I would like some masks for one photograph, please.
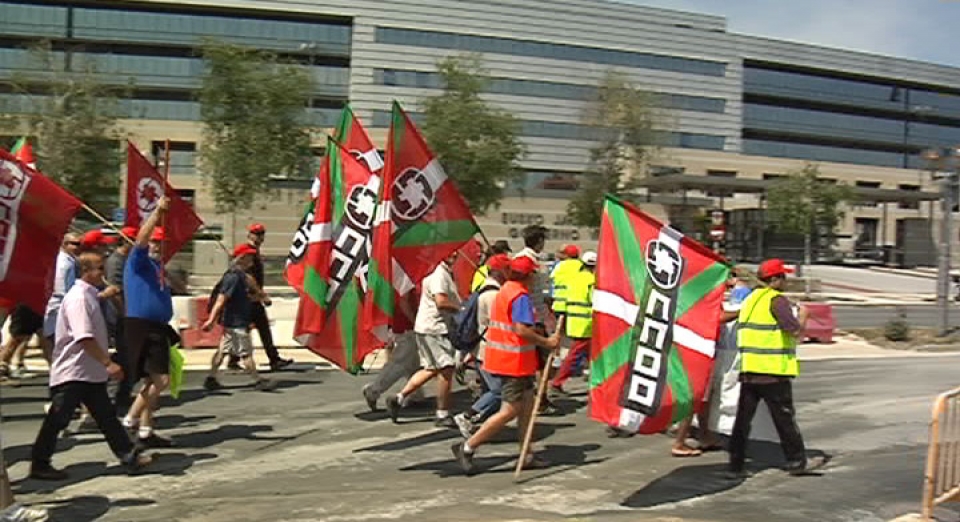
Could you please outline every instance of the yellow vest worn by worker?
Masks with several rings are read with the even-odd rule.
[[[583,264],[579,259],[565,259],[557,264],[550,275],[553,286],[553,297],[552,310],[556,313],[565,313],[566,311],[568,280],[580,272]]]
[[[754,290],[744,302],[740,310],[737,338],[741,357],[741,373],[796,377],[800,371],[796,355],[796,338],[780,328],[771,310],[771,305],[774,299],[782,294],[778,291],[770,288]]]
[[[592,337],[592,294],[596,281],[595,273],[585,269],[571,275],[567,280],[566,300],[566,335],[571,338],[582,339]]]
[[[489,267],[485,264],[479,267],[475,272],[471,284],[471,293],[475,292],[481,288],[484,284],[489,274]]]

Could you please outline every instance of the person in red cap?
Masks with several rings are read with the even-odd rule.
[[[240,359],[245,371],[253,378],[255,389],[262,391],[269,391],[276,388],[276,382],[262,378],[257,371],[253,356],[253,347],[249,326],[252,320],[253,304],[261,298],[260,291],[248,273],[254,263],[258,253],[256,248],[247,243],[236,245],[233,254],[233,264],[217,284],[218,294],[208,318],[202,326],[203,331],[209,331],[217,322],[224,327],[219,349],[212,356],[210,373],[205,379],[204,388],[211,392],[223,388],[217,378],[220,366],[225,355],[232,355]]]
[[[490,315],[496,296],[502,285],[506,282],[510,265],[510,258],[506,253],[495,254],[487,260],[486,265],[489,269],[483,286],[477,290],[477,335],[480,340],[473,354],[476,363],[476,367],[485,387],[485,391],[472,405],[468,410],[455,416],[454,420],[463,437],[467,438],[474,432],[474,426],[479,424],[492,415],[500,408],[501,400],[501,382],[499,377],[483,369],[483,362],[485,358],[486,343],[485,336],[490,324]]]
[[[783,293],[786,287],[786,276],[793,271],[780,259],[768,259],[759,266],[758,275],[766,287],[754,290],[743,303],[740,310],[737,342],[741,359],[740,378],[741,384],[737,413],[730,441],[729,472],[732,478],[742,478],[745,474],[746,447],[751,424],[760,400],[766,402],[780,439],[787,462],[785,470],[794,475],[801,475],[824,464],[819,457],[816,462],[808,461],[803,440],[796,422],[791,380],[799,374],[796,347],[808,317],[808,310],[801,305],[798,316],[794,314],[793,306]]]
[[[115,237],[107,236],[99,229],[94,229],[87,232],[82,236],[81,243],[81,252],[96,252],[105,255],[106,251],[106,247],[115,243],[116,239]]]
[[[528,291],[537,272],[537,264],[529,256],[519,256],[511,261],[509,279],[497,294],[492,307],[489,326],[485,334],[486,343],[483,369],[500,377],[502,402],[500,410],[485,421],[478,431],[465,441],[454,443],[451,449],[457,461],[465,473],[472,474],[474,470],[473,461],[475,450],[493,437],[514,418],[518,418],[518,437],[521,443],[528,424],[532,416],[536,375],[538,368],[537,345],[555,351],[560,343],[560,328],[550,337],[543,336],[536,330],[534,308]],[[531,452],[523,467],[541,467],[546,464]]]
[[[269,318],[265,308],[273,304],[265,291],[264,263],[261,252],[261,247],[265,239],[265,226],[259,223],[254,223],[248,226],[247,244],[254,248],[256,252],[253,263],[248,272],[252,276],[263,298],[252,303],[252,323],[257,330],[272,371],[277,371],[289,366],[294,363],[294,359],[284,359],[280,356],[277,348],[274,343]],[[231,356],[227,366],[233,368],[233,356]]]
[[[135,242],[128,255],[123,275],[124,302],[126,309],[126,317],[123,329],[125,338],[129,367],[134,378],[142,378],[143,384],[123,422],[129,433],[137,439],[140,445],[146,447],[163,448],[172,446],[172,441],[154,432],[154,415],[159,406],[160,395],[169,387],[170,346],[179,343],[179,335],[169,325],[173,312],[171,288],[165,276],[161,254],[161,246],[165,238],[164,231],[157,226],[169,208],[170,201],[169,197],[161,197],[154,211],[143,223],[137,234]]]

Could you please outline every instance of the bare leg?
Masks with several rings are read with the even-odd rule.
[[[400,393],[406,398],[420,388],[431,379],[435,377],[439,374],[439,370],[425,369],[421,369],[414,374],[406,383]]]
[[[257,370],[256,364],[254,359],[252,355],[246,355],[241,357],[241,363],[244,368],[245,372],[253,378],[255,382],[259,382],[261,378]]]
[[[211,359],[211,367],[209,377],[216,379],[218,376],[220,367],[224,358],[224,354],[220,349],[216,349]]]
[[[677,433],[672,448],[671,453],[675,456],[695,456],[700,455],[701,451],[686,444],[686,439],[689,437],[693,418],[693,413],[679,423],[677,429]]]
[[[525,391],[518,414],[518,441],[522,449],[522,447],[524,438],[532,417],[535,394],[535,390],[530,390],[526,392]],[[531,448],[530,454],[533,453]]]
[[[484,422],[475,434],[468,439],[466,444],[473,450],[488,441],[500,431],[511,421],[518,416],[523,407],[523,401],[514,403],[503,402],[499,411]]]
[[[452,380],[454,372],[454,367],[447,367],[440,370],[437,375],[438,392],[437,395],[437,410],[442,411],[449,411],[451,400]],[[405,392],[403,396],[407,396]]]

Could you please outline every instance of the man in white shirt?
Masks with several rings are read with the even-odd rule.
[[[56,261],[52,292],[51,296],[48,301],[44,316],[43,329],[43,348],[45,357],[49,358],[49,354],[53,346],[57,320],[63,298],[72,286],[77,278],[76,257],[80,251],[81,241],[79,235],[69,233],[64,236]]]
[[[414,332],[420,357],[421,369],[410,378],[399,394],[387,400],[387,410],[395,423],[406,398],[434,378],[438,379],[436,426],[454,428],[455,424],[449,412],[449,407],[451,400],[451,385],[455,367],[454,348],[448,337],[453,317],[460,309],[460,304],[457,287],[452,275],[452,265],[457,255],[455,251],[451,256],[446,259],[428,276],[423,281],[420,303],[414,326]]]

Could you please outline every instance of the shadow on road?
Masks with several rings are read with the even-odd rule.
[[[107,513],[112,507],[136,507],[152,505],[155,501],[143,499],[124,499],[112,501],[102,496],[81,496],[44,503],[51,521],[91,522],[96,520]]]
[[[354,453],[381,451],[401,451],[416,447],[452,439],[459,438],[460,434],[457,431],[443,428],[439,428],[435,431],[423,434],[410,438],[402,439],[382,444],[356,449]]]
[[[32,493],[49,493],[64,487],[78,484],[86,481],[104,476],[120,476],[127,475],[126,467],[118,464],[99,462],[86,462],[68,466],[64,469],[70,477],[63,481],[41,481],[32,479],[28,477],[14,483],[16,486],[15,493],[19,494]],[[217,454],[209,453],[188,454],[176,452],[166,452],[164,453],[153,453],[154,461],[151,465],[134,473],[136,476],[153,475],[178,476],[182,475],[197,462],[216,458]],[[68,518],[62,520],[74,520]]]
[[[548,445],[541,451],[537,451],[537,456],[547,461],[547,466],[536,470],[528,470],[524,481],[560,473],[569,469],[602,462],[608,459],[587,459],[587,453],[601,448],[599,444],[565,445],[560,445]],[[489,456],[483,457],[481,449],[473,461],[477,473],[496,474],[513,473],[518,454]],[[432,471],[439,477],[459,476],[464,474],[458,463],[454,460],[450,451],[446,449],[446,455],[451,457],[447,459],[422,463],[400,468],[400,471]]]
[[[727,468],[727,464],[704,464],[706,465],[683,466],[675,469],[666,475],[653,480],[644,487],[627,497],[621,504],[626,507],[635,508],[646,508],[664,504],[676,502],[718,493],[731,489],[743,483],[742,479],[733,480],[725,478],[724,473]]]
[[[263,437],[256,434],[273,431],[273,427],[266,425],[246,425],[228,424],[209,430],[172,435],[172,439],[176,448],[189,448],[193,449],[208,448],[232,440],[271,441],[284,441],[291,440],[296,437]]]

